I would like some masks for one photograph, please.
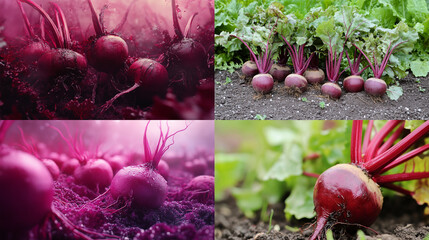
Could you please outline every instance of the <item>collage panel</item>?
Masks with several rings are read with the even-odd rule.
[[[216,121],[215,146],[215,199],[216,203],[215,240],[234,239],[312,239],[428,239],[427,229],[429,169],[429,121],[411,120],[317,120],[243,121]]]
[[[0,0],[0,119],[26,119],[163,119],[214,119],[214,1],[174,0],[159,1],[154,0]]]
[[[216,54],[215,69],[216,94],[215,118],[223,120],[242,120],[263,119],[272,120],[315,119],[429,119],[428,92],[429,54],[428,47],[429,31],[429,5],[427,1],[414,0],[394,1],[359,1],[281,0],[253,1],[231,0],[216,0],[215,5],[215,50]]]
[[[10,240],[81,239],[143,239],[214,239],[214,121],[140,121],[112,120],[64,121],[54,120],[12,121],[6,120],[0,122],[0,239]]]

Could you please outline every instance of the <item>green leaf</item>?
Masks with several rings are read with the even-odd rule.
[[[428,75],[429,71],[429,61],[428,61],[414,60],[416,61],[412,61],[410,64],[411,71],[413,72],[414,76],[419,77],[425,77]]]
[[[249,156],[245,154],[227,154],[217,153],[215,156],[216,161],[215,162],[215,196],[216,202],[224,198],[225,190],[229,189],[235,186],[239,180],[243,178],[244,174],[244,167],[247,160]]]
[[[390,99],[396,101],[403,95],[403,91],[401,87],[393,85],[394,86],[390,86],[387,90],[387,95],[389,98]]]
[[[302,174],[302,162],[303,152],[301,148],[298,144],[290,142],[285,145],[283,152],[280,156],[276,163],[270,168],[263,178],[263,180],[274,179],[282,181],[291,176],[297,176]]]
[[[305,176],[300,176],[291,192],[291,193],[285,201],[286,208],[285,209],[286,217],[289,221],[293,215],[295,217],[298,219],[307,218],[312,218],[315,216],[313,200],[313,189],[315,180]]]
[[[279,146],[291,141],[295,138],[296,134],[293,130],[289,129],[281,128],[268,127],[264,130],[266,141],[272,146]]]

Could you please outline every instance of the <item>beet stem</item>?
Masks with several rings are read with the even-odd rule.
[[[179,25],[176,9],[176,5],[175,0],[171,0],[172,10],[173,18],[173,22],[174,30],[176,34],[180,41],[181,40],[185,37],[184,36],[182,30],[181,32],[180,23]]]
[[[27,32],[31,38],[34,38],[35,36],[34,32],[31,26],[28,18],[25,12],[21,2],[18,0],[17,1],[17,2],[19,6],[21,13],[23,17]]]
[[[92,0],[87,0],[87,1],[89,5],[92,17],[92,20],[95,31],[97,36],[99,36],[103,35],[104,32],[101,26],[100,20],[99,19],[97,15],[93,5],[91,1]]]
[[[376,155],[378,156],[379,155],[384,152],[392,146],[395,141],[399,138],[403,130],[404,130],[405,122],[403,122],[397,129],[389,138],[378,150]]]
[[[136,1],[137,0],[133,0],[128,7],[126,12],[120,23],[117,25],[113,31],[114,32],[118,32],[122,29],[126,22],[130,11],[132,7]]]
[[[55,7],[57,12],[58,12],[61,22],[62,27],[62,31],[64,38],[64,44],[65,48],[69,49],[71,46],[71,40],[69,31],[66,19],[64,13],[60,7],[55,3],[50,2]],[[60,24],[58,24],[58,27],[60,27]]]
[[[429,171],[427,172],[419,172],[405,173],[386,175],[374,177],[376,182],[379,183],[389,183],[403,181],[414,180],[426,178],[429,178]]]
[[[425,144],[427,145],[422,146],[407,153],[399,157],[390,163],[381,170],[380,171],[378,174],[381,174],[403,163],[409,160],[414,157],[419,155],[428,150],[429,150],[429,144]]]
[[[401,121],[399,120],[389,120],[382,128],[374,137],[369,145],[367,150],[365,154],[365,158],[367,158],[367,160],[372,159],[376,157],[376,153],[380,145],[384,139],[397,125],[401,123]]]
[[[395,185],[392,183],[384,183],[380,184],[380,186],[390,189],[399,193],[403,194],[407,196],[413,196],[414,194],[414,192],[410,191],[399,186]]]
[[[352,132],[351,147],[351,162],[356,164],[360,164],[362,161],[361,145],[362,139],[362,128],[363,120],[355,120],[357,121],[353,121]]]
[[[320,176],[320,174],[313,173],[309,172],[305,172],[304,170],[303,175],[310,177],[317,178]]]
[[[62,48],[64,47],[62,42],[60,40],[60,34],[58,29],[53,21],[47,13],[46,11],[45,11],[38,5],[31,0],[20,0],[18,1],[24,2],[28,4],[41,14],[48,22],[51,29],[53,33],[53,35],[55,42],[58,45],[56,46]]]
[[[187,39],[189,36],[191,27],[194,19],[197,14],[198,16],[198,13],[194,13],[190,18],[188,21],[188,22],[185,28],[184,35]]]
[[[13,123],[15,121],[11,120],[0,120],[0,143],[2,143],[7,132],[7,131]]]
[[[365,153],[369,144],[370,144],[371,139],[371,135],[373,126],[374,120],[369,120],[365,134],[362,148],[362,152]],[[365,161],[365,157],[363,160]]]
[[[388,150],[382,154],[364,164],[365,169],[366,169],[371,173],[376,172],[383,168],[388,164],[395,158],[402,154],[404,152],[413,144],[419,139],[423,136],[429,132],[429,121],[426,121],[416,129]]]

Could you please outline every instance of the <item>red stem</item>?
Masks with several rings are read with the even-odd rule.
[[[352,136],[353,136],[351,140],[351,162],[357,164],[361,163],[362,161],[361,147],[362,137],[362,126],[363,120],[355,120],[354,122],[353,120],[352,131]]]
[[[53,33],[54,40],[56,45],[56,47],[64,48],[64,46],[63,44],[60,40],[60,34],[58,29],[53,21],[47,13],[46,11],[45,11],[38,5],[31,0],[18,0],[20,1],[28,4],[41,14],[48,22],[49,23],[48,25],[51,29]]]
[[[175,0],[171,0],[172,10],[173,18],[173,22],[174,30],[176,34],[180,41],[181,40],[184,38],[183,32],[181,30],[178,20],[176,9],[176,5]]]
[[[89,5],[92,17],[93,26],[97,36],[100,36],[104,34],[104,32],[101,26],[101,25],[100,21],[98,17],[91,1],[92,0],[87,0]]]
[[[387,188],[402,194],[409,196],[413,196],[414,194],[414,192],[412,192],[399,186],[395,185],[392,183],[383,183],[379,185],[386,188]]]
[[[388,164],[394,159],[396,158],[404,152],[413,144],[419,139],[423,136],[429,132],[429,121],[426,121],[416,129],[391,148],[382,154],[369,161],[364,164],[364,168],[368,170],[371,173],[377,172],[383,168]]]
[[[405,122],[403,122],[397,129],[389,138],[378,150],[376,155],[378,156],[379,155],[384,152],[392,146],[395,141],[399,138],[403,130],[404,130]]]
[[[21,2],[18,0],[17,1],[18,5],[20,9],[21,13],[23,17],[27,32],[31,38],[34,38],[35,36],[34,32],[31,26],[28,18],[25,12]]]
[[[194,13],[190,18],[191,19],[189,19],[184,31],[184,35],[187,39],[189,36],[191,27],[194,19],[197,14],[198,16],[198,13]]]
[[[401,121],[399,120],[390,120],[385,124],[379,132],[375,135],[373,139],[369,145],[367,150],[365,154],[367,161],[374,158],[380,145],[384,139],[397,125],[401,123]]]
[[[429,144],[425,144],[427,145],[422,146],[407,153],[399,157],[384,167],[378,174],[381,174],[403,163],[409,160],[414,157],[419,155],[428,150],[429,150]]]
[[[429,178],[429,172],[413,172],[411,173],[402,173],[398,174],[386,175],[374,177],[375,181],[378,183],[389,183],[403,181],[414,180],[426,178]]]
[[[313,173],[307,172],[306,173],[304,170],[303,175],[310,177],[317,178],[319,178],[320,174]]]
[[[57,12],[58,12],[61,22],[62,26],[62,30],[64,38],[64,44],[65,48],[69,49],[71,46],[71,40],[69,31],[66,19],[64,13],[60,7],[55,3],[50,2],[55,7]],[[60,26],[59,23],[58,26]]]
[[[374,120],[369,120],[365,134],[363,142],[362,151],[364,153],[366,152],[367,148],[370,143],[371,139],[371,135],[373,126]],[[365,157],[364,160],[366,159]]]
[[[312,240],[319,239],[320,236],[318,236],[323,234],[323,230],[327,222],[327,218],[325,216],[321,216],[317,219],[317,223],[316,228],[309,240]]]
[[[113,31],[114,32],[119,32],[122,28],[126,22],[130,11],[132,7],[136,1],[137,0],[133,0],[128,7],[126,12],[120,23],[117,25]]]

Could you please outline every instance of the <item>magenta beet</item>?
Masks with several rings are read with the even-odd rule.
[[[185,38],[179,42],[172,45],[170,49],[170,54],[177,58],[177,59],[183,67],[183,68],[188,70],[202,65],[206,65],[206,53],[204,47],[198,42],[189,38]]]
[[[285,80],[285,85],[286,87],[294,90],[298,90],[302,92],[304,92],[307,88],[307,81],[304,76],[297,74],[291,74],[287,76]]]
[[[143,87],[140,93],[140,98],[147,100],[152,100],[153,97],[157,95],[161,96],[166,93],[169,81],[168,75],[167,71],[164,66],[157,62],[153,60],[149,59],[140,59],[131,65],[128,71],[128,77],[134,80],[135,83],[132,87],[117,94],[110,100],[105,103],[102,107],[102,112],[108,109],[116,99],[123,95],[132,91],[141,86]]]
[[[42,41],[35,41],[26,46],[23,50],[22,53],[23,60],[27,63],[32,63],[37,60],[44,54],[51,49],[48,44]]]
[[[285,65],[279,64],[273,64],[269,72],[273,78],[275,80],[279,82],[283,82],[288,75],[291,74],[292,71],[290,67]]]
[[[326,95],[334,99],[338,99],[341,97],[342,93],[341,89],[337,84],[330,82],[326,82],[328,83],[323,84],[321,88],[321,91],[323,95]]]
[[[43,218],[51,211],[51,206],[53,199],[54,191],[53,180],[50,173],[41,161],[29,154],[19,151],[11,149],[0,149],[0,192],[2,197],[0,199],[0,231],[12,231],[27,230],[42,222]]]
[[[387,85],[384,80],[376,78],[370,78],[366,80],[364,84],[365,92],[373,96],[381,96],[385,94],[387,90]]]
[[[259,71],[257,67],[257,66],[254,61],[250,61],[250,60],[244,63],[241,69],[243,74],[247,77],[253,77],[260,72]]]
[[[86,58],[82,55],[72,50],[66,49],[52,49],[40,57],[38,61],[38,65],[43,74],[50,77],[55,77],[60,75],[73,73],[81,75],[85,74],[87,70],[87,63]]]
[[[343,84],[344,87],[347,92],[359,92],[363,90],[364,86],[364,81],[362,77],[360,76],[352,75],[344,79]]]
[[[255,75],[252,80],[252,85],[254,90],[259,93],[265,94],[271,92],[272,89],[274,84],[273,77],[269,74],[257,74],[259,75]]]
[[[350,164],[339,164],[330,168],[320,175],[314,188],[314,199],[315,211],[318,217],[316,230],[310,239],[313,240],[317,238],[317,235],[327,223],[332,213],[335,213],[335,220],[339,222],[354,223],[369,227],[377,218],[381,210],[383,202],[383,197],[379,186],[359,168]]]
[[[117,71],[124,66],[125,61],[128,57],[128,47],[125,41],[121,38],[117,36],[110,35],[99,37],[93,45],[91,50],[88,56],[90,64],[96,69],[103,72],[109,73],[113,73]]]
[[[304,72],[303,76],[307,79],[308,83],[313,84],[321,84],[324,80],[325,79],[325,75],[322,69],[308,69]]]

